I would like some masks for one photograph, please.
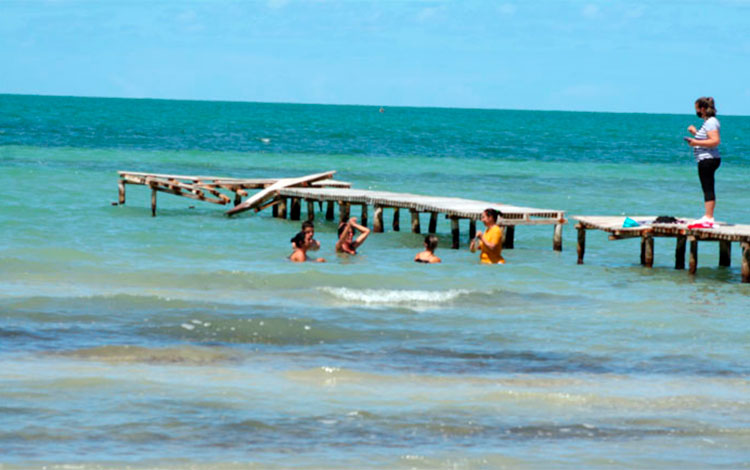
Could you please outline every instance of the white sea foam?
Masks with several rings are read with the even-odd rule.
[[[444,291],[412,290],[370,289],[354,289],[342,287],[321,287],[319,290],[341,300],[369,305],[410,305],[439,304],[451,301],[462,295],[470,293],[472,291],[460,289],[453,289]]]

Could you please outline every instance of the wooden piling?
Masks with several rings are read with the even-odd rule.
[[[410,210],[411,218],[411,229],[412,233],[421,233],[420,221],[419,216],[419,212],[415,210]]]
[[[436,233],[438,217],[438,213],[436,212],[431,212],[430,214],[430,218],[428,231],[432,234]]]
[[[285,219],[287,218],[287,199],[282,197],[278,205],[277,216],[278,218]]]
[[[301,202],[300,198],[291,198],[290,216],[290,220],[298,221],[301,217]]]
[[[272,206],[272,217],[277,218],[278,218],[278,208],[279,204],[277,203]]]
[[[393,218],[392,227],[394,231],[399,231],[400,229],[400,213],[399,208],[394,208],[393,213]]]
[[[155,217],[156,215],[157,193],[157,190],[154,188],[152,188],[151,201],[151,205],[152,217]]]
[[[689,267],[689,274],[695,274],[697,270],[698,252],[698,241],[694,237],[690,237],[690,244]]]
[[[469,234],[468,238],[469,244],[475,238],[476,234],[476,222],[474,219],[470,219],[469,226]]]
[[[451,221],[452,243],[452,249],[459,249],[459,219],[456,217],[451,217]]]
[[[514,238],[515,226],[509,225],[504,227],[503,248],[508,249],[514,249]]]
[[[579,223],[576,227],[578,231],[577,244],[577,253],[578,257],[577,264],[584,264],[585,247],[586,237],[586,228]]]
[[[559,223],[554,225],[553,240],[553,251],[562,251],[563,235],[563,223]]]
[[[121,205],[125,204],[125,184],[124,180],[120,179],[118,183],[118,203]]]
[[[719,266],[724,267],[731,267],[731,241],[721,240],[719,243]]]
[[[645,250],[646,252],[645,243],[645,237],[641,237],[640,242],[640,262],[641,266],[646,264],[645,257]]]
[[[741,242],[742,260],[741,267],[742,279],[742,283],[750,283],[750,242]]]
[[[687,236],[681,235],[676,237],[675,258],[675,269],[681,270],[685,269],[685,262],[686,246]]]
[[[347,202],[339,201],[339,219],[340,223],[345,223],[349,220],[350,214],[350,204]]]
[[[383,207],[379,205],[374,205],[374,214],[373,231],[379,233],[383,233]]]
[[[367,204],[362,204],[361,207],[361,211],[360,224],[365,227],[367,227],[368,223],[368,209]]]
[[[335,211],[334,205],[334,201],[328,201],[325,218],[328,222],[334,220],[334,209]]]
[[[651,233],[647,232],[642,237],[644,248],[644,266],[649,268],[653,267],[654,251],[654,239]]]
[[[315,217],[315,201],[310,199],[306,199],[307,205],[307,220],[310,221],[314,221]]]

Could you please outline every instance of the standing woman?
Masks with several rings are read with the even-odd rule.
[[[695,228],[712,228],[714,224],[714,211],[716,203],[714,188],[714,175],[721,163],[718,147],[720,143],[720,124],[716,117],[716,111],[714,99],[710,97],[700,97],[695,102],[695,113],[705,121],[699,130],[691,124],[687,129],[694,137],[685,139],[693,149],[695,158],[698,164],[698,171],[702,189],[704,193],[705,209],[705,215],[694,222]]]

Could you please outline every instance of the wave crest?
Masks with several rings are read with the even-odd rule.
[[[408,305],[439,304],[449,302],[456,299],[460,296],[470,294],[470,290],[454,289],[443,291],[418,290],[378,289],[356,289],[341,287],[320,287],[319,290],[336,298],[343,301],[360,303],[368,305]]]

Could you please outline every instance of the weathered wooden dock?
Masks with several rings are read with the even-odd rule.
[[[476,223],[484,210],[491,207],[501,212],[503,216],[497,223],[505,229],[504,248],[513,248],[516,225],[553,225],[553,250],[562,251],[562,229],[566,221],[564,211],[517,206],[507,204],[449,197],[440,197],[401,193],[352,189],[350,184],[332,180],[333,171],[295,178],[271,179],[248,179],[156,174],[120,171],[119,192],[119,204],[125,204],[125,184],[135,184],[149,186],[152,191],[152,215],[156,215],[156,193],[162,192],[223,205],[234,201],[234,207],[227,211],[228,216],[252,209],[257,212],[271,207],[274,217],[287,218],[287,207],[290,220],[300,220],[302,201],[307,204],[307,219],[315,219],[315,202],[322,208],[326,202],[325,220],[335,220],[336,204],[339,209],[339,221],[347,220],[353,206],[361,206],[360,222],[367,226],[369,219],[369,206],[373,206],[373,232],[384,232],[384,210],[392,211],[392,230],[400,231],[400,210],[408,210],[411,215],[411,232],[421,233],[420,214],[425,213],[430,215],[428,233],[436,233],[440,214],[451,221],[452,247],[457,249],[460,244],[460,221],[464,219],[469,221],[468,241],[476,235]],[[248,195],[247,189],[258,189],[262,190],[243,201]]]
[[[126,190],[126,185],[144,185],[150,187],[152,192],[151,202],[152,216],[156,216],[157,191],[216,204],[225,205],[233,201],[235,206],[241,204],[242,198],[248,196],[247,189],[265,189],[283,180],[278,178],[257,178],[251,179],[208,176],[197,176],[118,171],[119,178],[118,185],[119,192],[118,203],[125,204]],[[315,185],[344,188],[352,187],[350,183],[338,181],[330,179],[335,172],[326,172],[318,179],[313,178],[308,185]]]
[[[647,267],[652,267],[654,258],[654,237],[675,238],[675,269],[685,269],[686,245],[690,242],[689,257],[689,273],[695,274],[698,263],[698,242],[719,242],[719,265],[726,267],[731,266],[731,246],[733,242],[739,243],[742,255],[741,270],[743,282],[750,283],[750,225],[723,224],[710,229],[688,229],[691,219],[686,223],[665,224],[653,223],[655,216],[628,216],[632,219],[642,224],[636,227],[623,227],[625,216],[573,216],[572,218],[579,222],[576,226],[578,233],[578,264],[583,264],[587,230],[597,230],[609,233],[609,240],[640,238],[640,263]]]

